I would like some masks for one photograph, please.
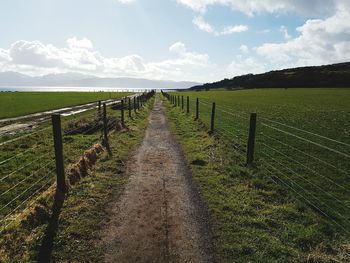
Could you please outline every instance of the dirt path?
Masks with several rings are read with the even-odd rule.
[[[113,207],[112,218],[106,233],[106,241],[108,249],[105,258],[105,262],[213,262],[211,235],[208,229],[208,218],[195,186],[191,179],[191,174],[179,147],[170,132],[161,101],[157,95],[154,107],[150,115],[145,137],[142,144],[129,162],[127,171],[130,175],[129,181],[122,195]]]

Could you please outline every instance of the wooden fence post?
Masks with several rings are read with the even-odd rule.
[[[187,96],[187,108],[186,112],[189,113],[189,96]]]
[[[98,115],[100,118],[101,114],[101,101],[98,101]]]
[[[195,119],[198,120],[199,118],[199,100],[200,99],[196,98],[196,115]]]
[[[108,136],[107,119],[107,114],[106,105],[107,104],[103,103],[103,145],[106,146],[108,145]]]
[[[210,132],[214,132],[215,116],[215,102],[212,103],[211,119],[211,125]]]
[[[184,109],[184,97],[182,94],[181,99],[181,105],[183,111]]]
[[[52,117],[52,122],[54,141],[55,158],[56,166],[56,172],[57,188],[64,193],[67,192],[67,188],[65,180],[64,162],[63,153],[62,133],[61,128],[61,118],[60,114],[53,114]]]
[[[180,96],[178,94],[178,105],[176,106],[180,107]]]
[[[125,127],[124,116],[124,101],[122,98],[121,103],[121,119],[122,127]]]
[[[210,132],[214,132],[215,116],[215,102],[213,102],[213,104],[211,108],[211,112],[210,127]]]
[[[246,165],[248,166],[253,165],[254,159],[255,142],[256,130],[256,122],[257,114],[255,113],[251,113],[250,117],[250,121],[249,134],[247,148],[247,160]]]
[[[133,100],[133,104],[134,112],[136,115],[136,109],[137,111],[136,106],[136,98],[134,95]]]
[[[128,104],[129,116],[130,119],[132,117],[131,110],[131,100],[129,96],[128,100]]]

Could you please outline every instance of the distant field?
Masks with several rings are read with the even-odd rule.
[[[255,158],[261,173],[279,184],[284,185],[287,190],[293,193],[297,199],[309,205],[318,212],[323,215],[335,226],[343,230],[350,236],[350,180],[350,89],[255,89],[253,90],[194,92],[171,93],[171,95],[184,96],[184,106],[186,110],[186,96],[190,96],[190,110],[193,115],[195,111],[195,99],[199,98],[200,119],[209,128],[212,102],[216,102],[216,118],[215,123],[216,133],[232,144],[232,150],[237,152],[243,163],[245,162],[247,141],[249,126],[249,116],[251,112],[257,112],[256,152]]]
[[[350,144],[350,89],[253,89],[255,90],[227,91],[191,92],[175,93],[181,95],[189,96],[193,99],[197,97],[208,102],[216,102],[218,106],[228,107],[237,113],[248,113],[256,111],[258,116],[271,118],[301,128],[316,131],[323,135],[332,137],[349,142]],[[195,107],[194,102],[190,106]]]
[[[0,92],[0,119],[19,116],[32,113],[64,107],[76,105],[113,98],[117,98],[125,96],[130,93],[120,92]]]

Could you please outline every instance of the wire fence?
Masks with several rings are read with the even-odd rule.
[[[7,140],[0,143],[0,233],[6,229],[21,213],[20,212],[37,200],[41,193],[48,189],[51,185],[57,185],[58,179],[57,156],[54,140],[56,131],[49,123],[42,123],[33,128],[32,131]],[[62,151],[64,168],[77,161],[80,156],[96,142],[101,142],[108,139],[108,134],[120,127],[125,126],[125,121],[133,117],[142,107],[151,96],[153,96],[154,92],[142,93],[144,94],[126,97],[119,101],[103,105],[99,103],[91,110],[77,114],[66,116],[59,115],[61,126],[61,139],[63,147]]]
[[[162,93],[171,104],[192,116],[199,119],[211,132],[216,134],[230,144],[231,148],[236,154],[242,165],[256,167],[258,173],[270,180],[284,187],[294,194],[295,198],[306,204],[323,216],[334,226],[346,235],[350,235],[350,144],[310,131],[268,118],[254,113],[240,112],[224,105],[218,105],[206,99],[180,95],[176,93]],[[256,121],[251,117],[255,114]]]

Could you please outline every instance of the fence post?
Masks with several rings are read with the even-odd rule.
[[[196,115],[195,119],[198,120],[199,118],[199,100],[200,99],[196,98]]]
[[[180,107],[180,96],[178,94],[178,102],[177,106]]]
[[[211,119],[211,127],[210,132],[214,132],[215,115],[215,102],[212,103]]]
[[[64,193],[67,192],[67,187],[65,181],[64,161],[63,154],[62,132],[61,131],[61,116],[58,114],[53,114],[52,117],[52,122],[54,141],[55,158],[56,166],[57,188]]]
[[[106,105],[107,104],[103,103],[103,145],[106,146],[108,145],[108,137],[107,120],[107,116]]]
[[[98,101],[98,115],[100,118],[101,114],[101,101]]]
[[[184,109],[184,97],[182,94],[181,99],[181,105],[183,111]]]
[[[121,103],[121,119],[122,127],[125,127],[124,116],[124,101],[122,98]]]
[[[187,108],[186,112],[189,113],[189,96],[187,96]]]
[[[247,160],[246,165],[248,166],[253,165],[254,159],[255,142],[256,130],[256,120],[257,114],[255,113],[251,113],[250,117],[250,121],[249,134],[247,148]]]
[[[129,118],[133,117],[132,116],[131,111],[131,100],[132,99],[128,98],[128,106],[129,114]]]
[[[133,104],[134,112],[136,115],[136,98],[134,95],[133,100]]]

